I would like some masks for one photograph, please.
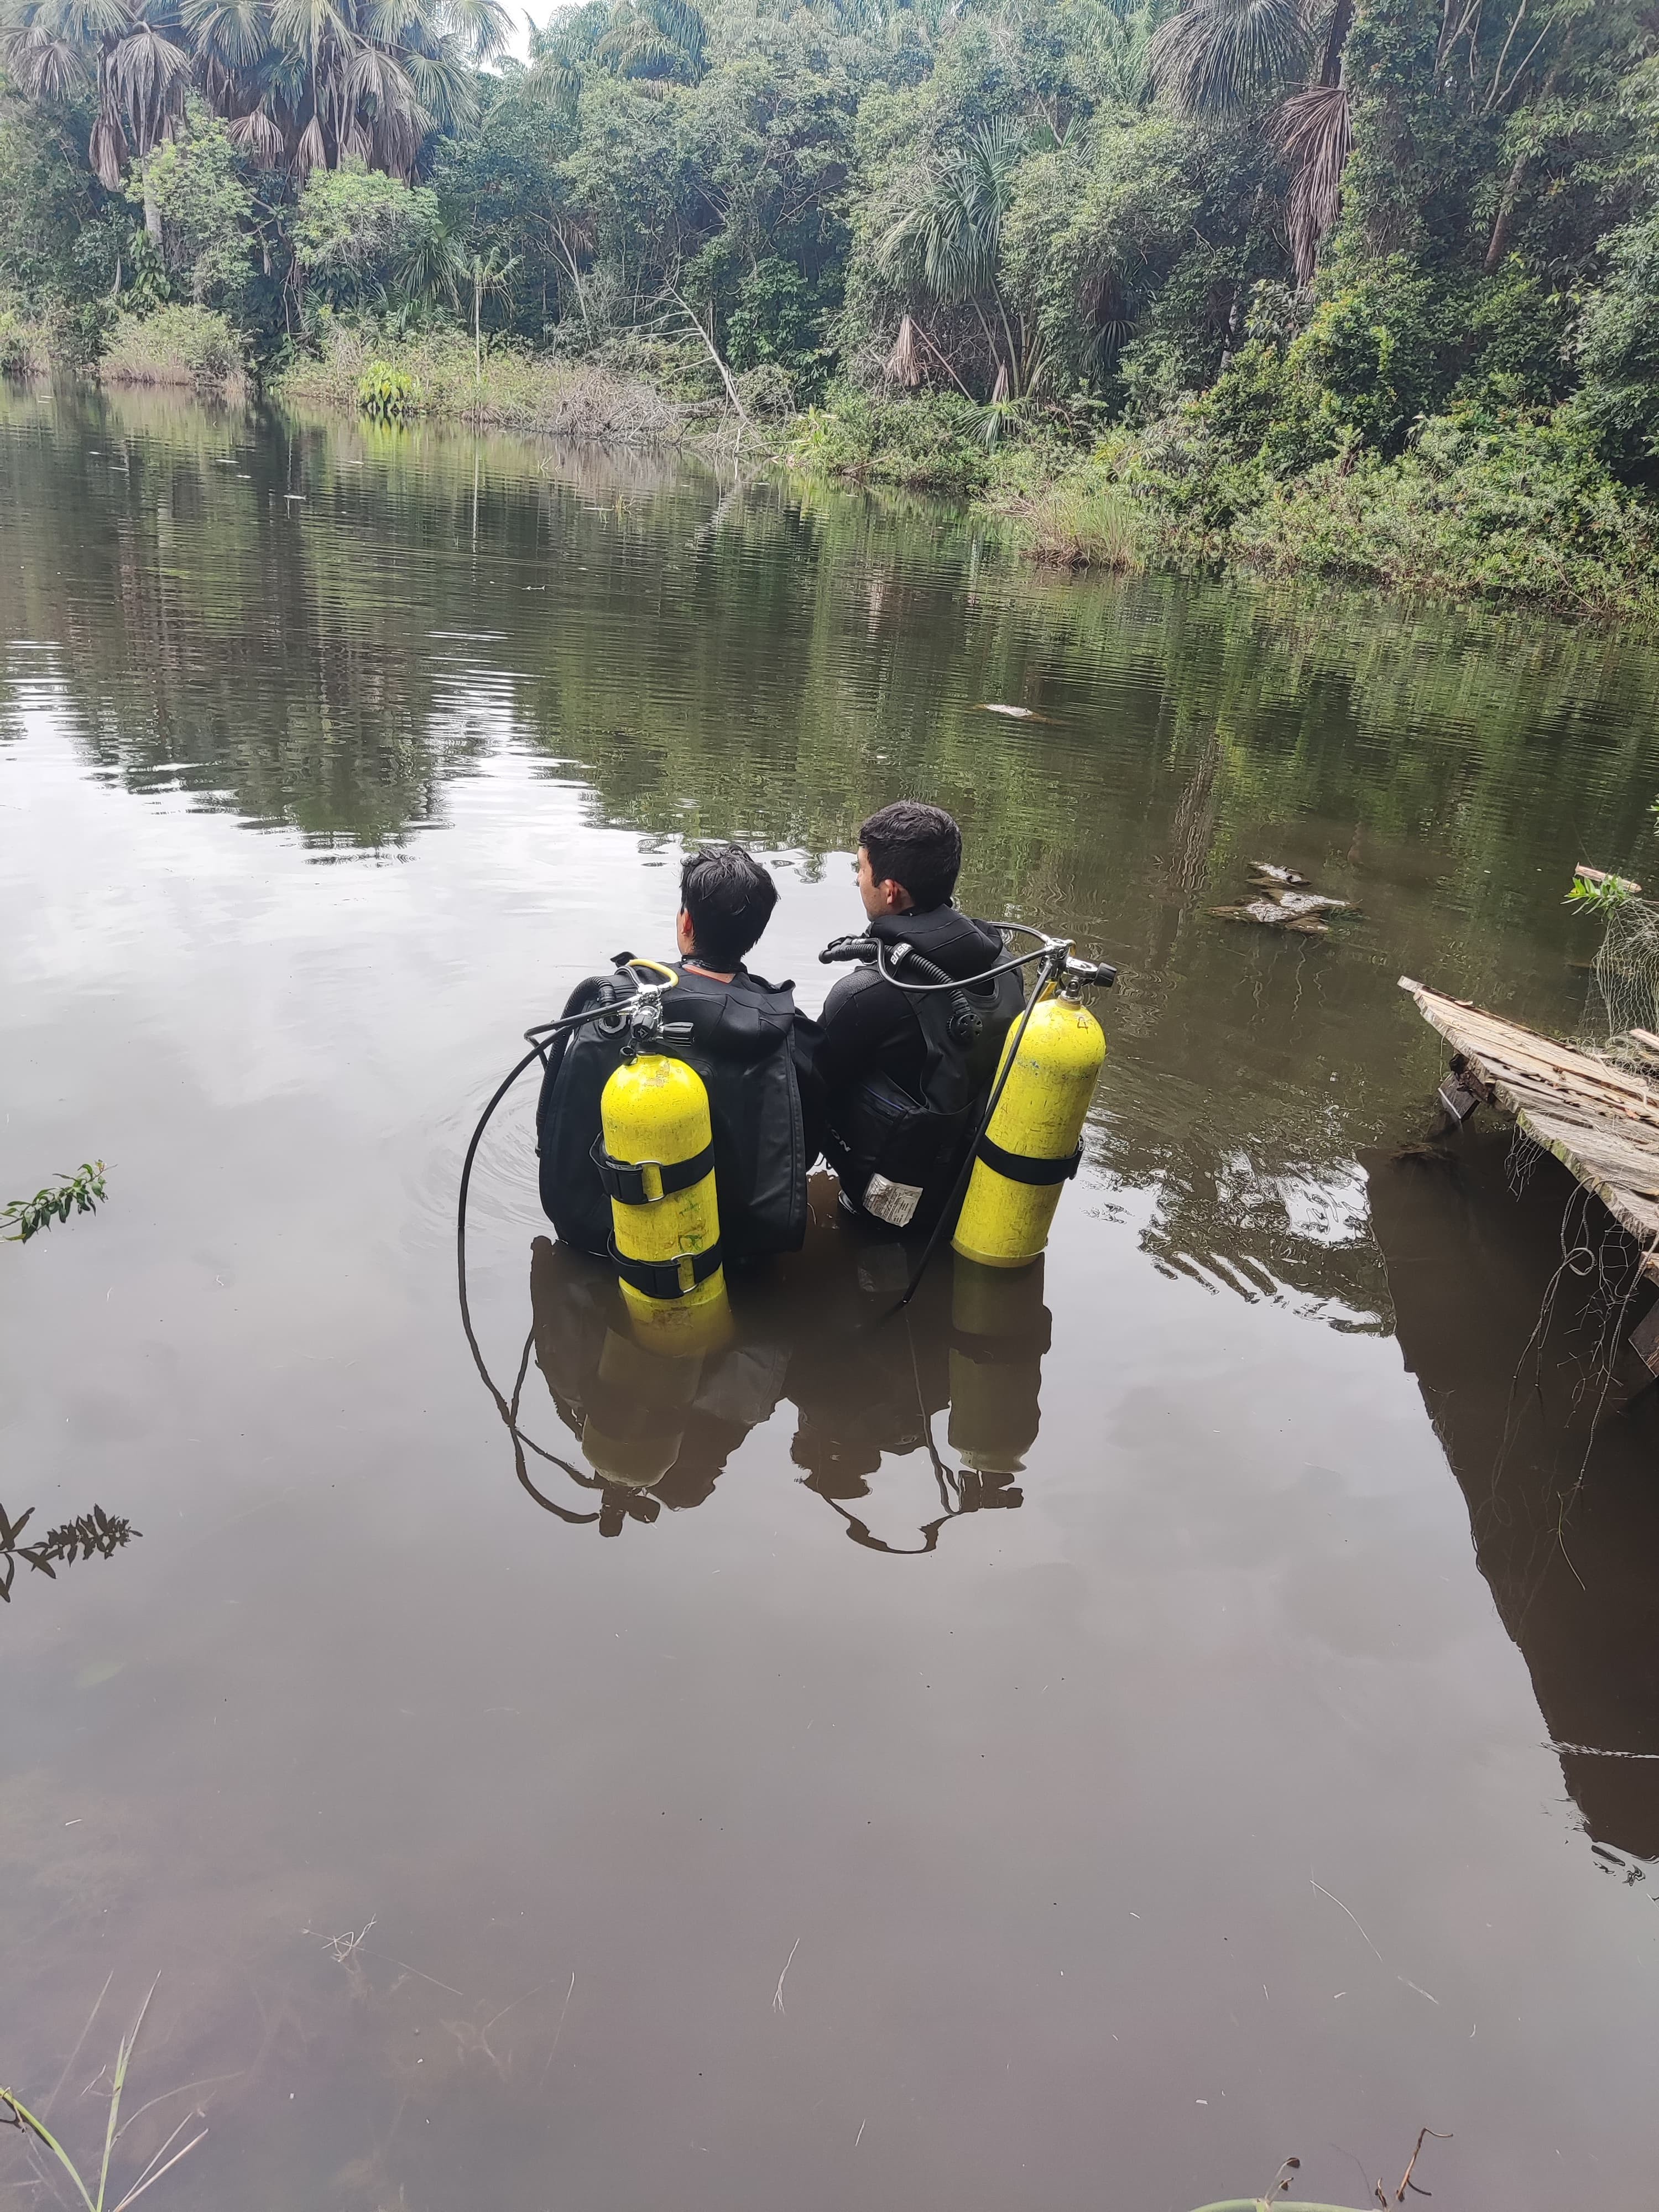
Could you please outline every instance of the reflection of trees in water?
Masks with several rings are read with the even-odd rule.
[[[1526,1661],[1548,1737],[1561,1751],[1565,1782],[1598,1842],[1644,1859],[1659,1856],[1659,1490],[1654,1481],[1659,1400],[1620,1340],[1632,1316],[1621,1309],[1635,1255],[1553,1160],[1537,1155],[1525,1179],[1513,1174],[1506,1132],[1474,1124],[1448,1142],[1438,1158],[1370,1161],[1372,1221],[1386,1261],[1400,1343],[1468,1504],[1477,1560],[1505,1627]]]

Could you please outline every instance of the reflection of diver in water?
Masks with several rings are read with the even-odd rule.
[[[987,1269],[959,1258],[930,1270],[911,1308],[881,1328],[915,1256],[890,1238],[867,1240],[834,1224],[835,1183],[817,1178],[804,1249],[730,1280],[726,1306],[691,1340],[651,1333],[624,1304],[610,1267],[539,1237],[533,1245],[531,1273],[535,1355],[563,1424],[579,1441],[583,1467],[556,1462],[580,1486],[599,1491],[601,1532],[702,1503],[741,1441],[789,1398],[798,1412],[792,1456],[805,1484],[842,1517],[854,1540],[880,1551],[932,1552],[947,1520],[989,1507],[1018,1508],[1023,1495],[1013,1481],[1037,1432],[1041,1363],[1050,1340],[1040,1263],[1018,1272]],[[884,1462],[922,1452],[930,1462],[932,1507],[884,1537]],[[934,1443],[934,1419],[948,1406],[950,1466]]]
[[[1620,1351],[1619,1306],[1633,1255],[1553,1161],[1540,1157],[1522,1189],[1514,1189],[1509,1133],[1470,1128],[1443,1155],[1368,1161],[1373,1225],[1386,1262],[1400,1344],[1468,1504],[1477,1561],[1505,1628],[1524,1658],[1545,1724],[1591,1838],[1644,1859],[1659,1856],[1659,1487],[1653,1480],[1659,1400]],[[1611,1352],[1620,1370],[1609,1379],[1603,1361]]]

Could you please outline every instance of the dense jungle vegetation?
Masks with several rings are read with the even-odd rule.
[[[0,368],[81,366],[124,381],[260,380],[395,416],[424,409],[617,435],[669,434],[700,416],[742,421],[807,469],[969,494],[1006,510],[1037,550],[1070,559],[1249,562],[1647,617],[1659,605],[1659,9],[1627,0],[605,0],[562,10],[514,59],[501,0],[5,0],[0,9]]]

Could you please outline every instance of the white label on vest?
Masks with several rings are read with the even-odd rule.
[[[898,1228],[907,1226],[913,1218],[922,1195],[922,1188],[895,1182],[877,1173],[871,1176],[863,1198],[864,1209],[872,1216]]]

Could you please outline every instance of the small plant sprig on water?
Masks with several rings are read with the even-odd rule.
[[[90,1213],[106,1198],[104,1162],[84,1163],[74,1175],[61,1176],[56,1186],[42,1188],[29,1199],[14,1199],[0,1209],[0,1223],[6,1224],[6,1241],[26,1242],[55,1222],[66,1222],[72,1212]]]
[[[1582,914],[1607,915],[1630,905],[1638,896],[1636,887],[1626,879],[1608,874],[1593,881],[1576,875],[1563,903]]]
[[[199,2106],[183,2120],[139,2172],[131,2186],[112,2203],[107,2203],[112,2154],[120,2133],[119,2112],[127,2072],[156,1984],[152,1983],[131,2032],[120,2043],[113,2071],[107,2120],[95,2197],[57,2136],[10,2089],[0,2087],[0,2124],[9,2124],[46,2147],[67,2172],[88,2212],[124,2212],[200,2142],[208,2130]],[[177,2138],[198,2119],[204,2122],[199,2131],[169,2157]]]
[[[0,1505],[0,1602],[9,1602],[19,1558],[27,1560],[32,1568],[55,1580],[55,1565],[65,1565],[98,1554],[106,1558],[138,1534],[125,1518],[106,1515],[101,1507],[94,1505],[91,1511],[47,1532],[45,1537],[27,1544],[18,1541],[35,1509],[27,1509],[15,1522]]]

